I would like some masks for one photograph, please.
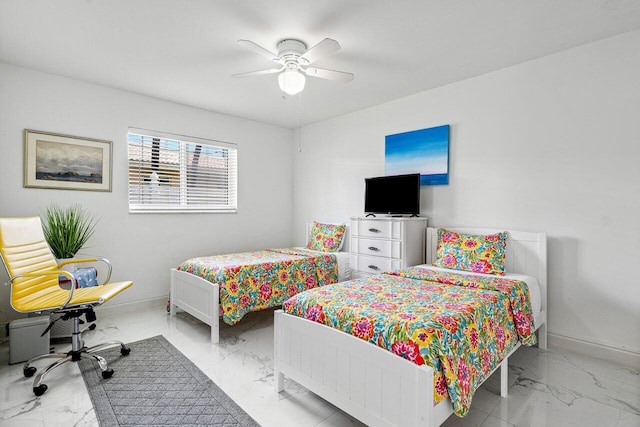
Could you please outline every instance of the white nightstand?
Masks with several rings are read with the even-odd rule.
[[[350,218],[350,263],[353,279],[386,271],[396,270],[425,263],[425,235],[428,219],[423,217],[403,218],[387,217],[383,218]]]

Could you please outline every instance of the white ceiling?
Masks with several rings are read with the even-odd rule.
[[[55,0],[0,0],[0,61],[219,112],[293,128],[368,107],[523,62],[593,41],[640,28],[640,0],[319,0]],[[356,80],[346,84],[311,78],[301,96],[285,97],[278,87],[275,74],[234,80],[231,74],[271,68],[270,61],[236,44],[238,39],[249,39],[274,52],[279,41],[285,38],[298,38],[311,47],[326,37],[335,38],[343,46],[340,51],[315,63],[319,67],[353,72]]]

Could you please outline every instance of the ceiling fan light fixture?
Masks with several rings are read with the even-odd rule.
[[[270,74],[278,74],[278,83],[281,90],[289,95],[294,95],[299,93],[305,88],[306,76],[348,83],[354,79],[353,73],[308,66],[319,59],[340,49],[339,43],[333,39],[325,38],[314,46],[308,49],[304,42],[294,39],[285,39],[280,41],[277,46],[278,50],[276,54],[251,41],[242,39],[238,40],[238,44],[276,63],[280,67],[231,75],[237,78]]]
[[[303,90],[306,82],[304,75],[296,69],[287,69],[278,75],[278,83],[281,90],[290,95],[295,95]]]

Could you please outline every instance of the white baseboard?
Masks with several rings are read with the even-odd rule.
[[[168,296],[161,296],[143,300],[119,304],[111,304],[109,303],[96,307],[95,310],[98,316],[103,315],[109,316],[122,314],[145,309],[165,306],[168,300]]]
[[[554,333],[548,332],[548,346],[554,348],[560,348],[608,361],[627,367],[634,369],[640,369],[640,353],[633,352],[591,342],[569,337]]]
[[[126,303],[120,304],[113,304],[109,303],[96,307],[95,310],[98,316],[102,315],[109,316],[116,316],[120,314],[129,313],[133,311],[137,311],[152,308],[164,307],[168,301],[168,297],[154,297],[154,298]],[[6,334],[6,328],[10,321],[26,317],[26,315],[22,313],[14,313],[19,316],[9,321],[0,322],[0,344],[3,344],[8,338]],[[99,324],[99,318],[97,323]]]

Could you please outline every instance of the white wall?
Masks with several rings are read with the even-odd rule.
[[[151,98],[0,63],[0,217],[34,215],[42,212],[52,201],[64,205],[78,202],[101,217],[97,230],[82,253],[105,256],[111,260],[114,268],[113,280],[134,280],[134,286],[108,303],[110,305],[168,297],[169,269],[185,259],[193,256],[286,246],[291,242],[292,198],[292,130],[188,107]],[[239,191],[238,214],[128,214],[126,138],[128,126],[238,143]],[[113,141],[113,192],[96,192],[23,188],[23,129],[31,129]],[[12,318],[16,316],[9,307],[8,287],[0,286],[0,310]],[[6,273],[1,271],[0,282],[6,281]],[[0,322],[6,322],[8,318],[1,316]]]
[[[636,271],[640,247],[640,30],[488,74],[303,128],[294,145],[294,243],[302,243],[304,222],[312,219],[343,220],[363,213],[364,177],[384,174],[384,135],[451,123],[450,148],[450,185],[421,188],[422,212],[433,226],[464,225],[542,231],[548,232],[550,303],[549,330],[556,337],[566,337],[640,354],[640,277]]]

